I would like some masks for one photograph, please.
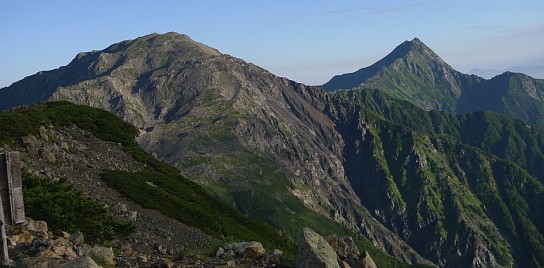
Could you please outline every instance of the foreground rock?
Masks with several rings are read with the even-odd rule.
[[[364,253],[364,256],[361,262],[361,265],[356,267],[367,268],[377,268],[376,264],[375,263],[366,250]]]
[[[13,261],[16,267],[99,267],[95,261],[99,261],[103,265],[110,267],[115,266],[113,250],[109,248],[96,246],[92,247],[83,243],[84,239],[82,234],[78,232],[72,235],[64,232],[62,236],[55,236],[52,232],[48,231],[47,223],[43,221],[36,221],[27,217],[27,223],[15,226],[10,226],[7,231],[8,235],[9,251],[10,256],[17,260]]]
[[[322,267],[363,268],[377,268],[377,266],[367,251],[364,251],[362,256],[352,237],[347,236],[343,237],[339,237],[335,235],[330,235],[325,239],[311,229],[305,227],[299,240],[299,244],[296,267]]]
[[[304,228],[301,236],[299,240],[298,250],[296,266],[300,268],[340,268],[338,260],[338,256],[329,243],[321,236],[308,227]]]

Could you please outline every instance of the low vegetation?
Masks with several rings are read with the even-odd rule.
[[[135,229],[135,225],[129,221],[118,221],[108,214],[104,206],[97,203],[84,196],[81,192],[75,191],[72,186],[62,182],[56,182],[52,180],[39,178],[25,174],[23,177],[25,210],[27,215],[32,218],[47,221],[49,229],[59,236],[62,230],[71,233],[78,231],[82,232],[87,243],[94,244],[103,244],[120,237],[126,236],[132,233]]]

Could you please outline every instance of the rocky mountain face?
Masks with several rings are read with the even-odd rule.
[[[539,128],[489,114],[458,117],[433,111],[426,112],[408,103],[413,102],[423,108],[456,111],[467,87],[476,89],[483,79],[458,73],[442,61],[419,40],[406,42],[378,64],[327,84],[329,89],[359,86],[361,77],[375,88],[391,87],[404,102],[372,90],[337,91],[333,94],[277,77],[260,68],[190,40],[187,36],[170,33],[162,35],[155,34],[115,44],[104,50],[79,54],[68,66],[34,75],[1,90],[0,108],[48,100],[65,100],[109,110],[140,128],[138,141],[147,151],[179,168],[182,173],[252,218],[265,219],[289,237],[298,237],[303,226],[310,226],[320,233],[350,234],[355,231],[364,236],[353,238],[364,244],[378,266],[389,259],[375,245],[404,262],[449,267],[510,267],[514,265],[539,265],[544,262],[540,249],[544,244],[542,225],[543,184],[538,171],[543,144]],[[503,141],[495,135],[497,129],[503,130],[507,138]],[[430,83],[439,89],[426,87],[428,95],[418,91]],[[527,140],[526,146],[519,148],[515,146],[517,140]],[[401,70],[405,75],[391,76],[397,70]],[[406,86],[414,90],[401,92]]]
[[[329,91],[344,89],[378,89],[395,98],[408,101],[425,110],[438,110],[461,114],[480,111],[491,111],[521,119],[534,124],[544,125],[544,103],[542,97],[544,93],[544,81],[540,79],[535,79],[522,74],[507,72],[487,80],[474,75],[463,74],[455,70],[446,63],[435,53],[417,38],[411,41],[406,41],[381,60],[370,66],[351,73],[335,76],[321,87]]]
[[[394,234],[372,219],[362,206],[344,174],[342,159],[343,141],[334,128],[334,123],[299,94],[312,94],[315,89],[273,75],[265,70],[192,41],[187,36],[170,33],[163,35],[151,35],[113,45],[103,51],[81,53],[66,67],[51,72],[65,72],[75,65],[86,73],[85,78],[79,77],[57,84],[57,90],[42,100],[67,100],[112,111],[140,128],[142,133],[138,139],[141,146],[159,158],[175,165],[187,176],[206,187],[245,213],[274,223],[289,235],[297,237],[301,224],[311,226],[319,224],[328,231],[336,228],[337,222],[357,229],[362,221],[368,229],[377,229],[374,243],[392,249],[393,254],[409,262],[425,262],[420,256]],[[2,93],[17,89],[17,83]],[[38,79],[42,73],[26,80]],[[30,87],[40,92],[40,86]]]

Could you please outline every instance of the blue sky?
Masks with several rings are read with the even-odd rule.
[[[172,31],[187,34],[195,40],[213,47],[223,52],[256,64],[278,75],[308,84],[322,84],[336,74],[351,72],[371,64],[383,57],[403,41],[418,37],[456,69],[467,73],[471,68],[498,69],[516,66],[544,66],[544,0],[496,1],[473,0],[469,1],[416,1],[376,0],[372,1],[334,0],[214,1],[210,0],[188,1],[126,1],[122,0],[68,1],[4,1],[0,3],[0,88],[40,71],[53,69],[69,63],[78,52],[103,49],[113,43],[155,32],[162,33]]]

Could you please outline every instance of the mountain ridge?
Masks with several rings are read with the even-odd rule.
[[[524,120],[532,124],[544,125],[544,103],[542,96],[544,91],[543,80],[533,78],[523,74],[508,72],[498,75],[488,80],[474,75],[464,74],[455,70],[418,39],[411,41],[406,41],[381,60],[368,67],[360,69],[354,73],[335,76],[321,87],[330,90],[362,88],[373,89],[378,89],[396,98],[406,100],[426,110],[440,110],[460,114],[488,110]],[[409,54],[393,53],[409,46],[419,48],[410,50]]]
[[[111,53],[101,52],[82,56],[76,62],[88,57],[85,68],[74,68],[74,75],[97,74],[93,78],[58,87],[48,99],[67,100],[112,111],[127,121],[137,124],[140,130],[138,143],[159,158],[175,165],[182,173],[246,215],[270,222],[288,236],[296,235],[302,225],[320,228],[320,233],[356,231],[367,238],[359,240],[370,248],[375,244],[405,263],[435,265],[447,267],[470,266],[510,266],[524,262],[526,255],[519,257],[516,236],[517,231],[541,235],[541,230],[533,228],[542,220],[541,215],[529,215],[525,208],[542,205],[541,183],[520,167],[495,156],[494,150],[486,152],[465,145],[466,141],[434,136],[427,128],[408,125],[400,117],[392,116],[387,121],[381,113],[384,109],[410,111],[417,115],[422,111],[394,102],[390,107],[380,106],[387,98],[377,98],[371,102],[364,102],[341,94],[366,93],[367,89],[328,93],[317,87],[311,87],[278,77],[259,67],[227,55],[204,52],[192,45],[176,50],[185,41],[167,42],[177,37],[168,34],[139,39],[111,46]],[[410,62],[398,61],[403,70],[428,74],[425,80],[414,80],[413,85],[434,81],[452,96],[457,96],[454,86],[466,82],[446,65],[433,66],[417,60],[417,51],[429,48],[416,45],[404,51],[416,51]],[[430,114],[430,125],[451,129],[451,133],[459,132],[459,121]],[[527,246],[526,256],[534,256],[536,263],[544,261],[538,254],[539,238]],[[432,107],[455,107],[455,103],[430,101]],[[434,67],[452,76],[446,79],[439,78],[432,72]],[[0,94],[18,94],[18,87],[0,89]],[[35,84],[29,89],[39,93],[43,84],[37,76]],[[537,193],[526,193],[522,185],[532,185]],[[517,176],[503,177],[500,169],[512,171]],[[502,223],[499,216],[512,217],[512,222]],[[507,190],[518,197],[513,199],[503,194]],[[494,200],[502,206],[488,210]],[[410,122],[418,122],[426,116],[415,116]],[[475,125],[489,122],[483,119],[474,120]],[[520,205],[519,214],[509,212]],[[0,99],[0,103],[9,107],[8,100]]]

